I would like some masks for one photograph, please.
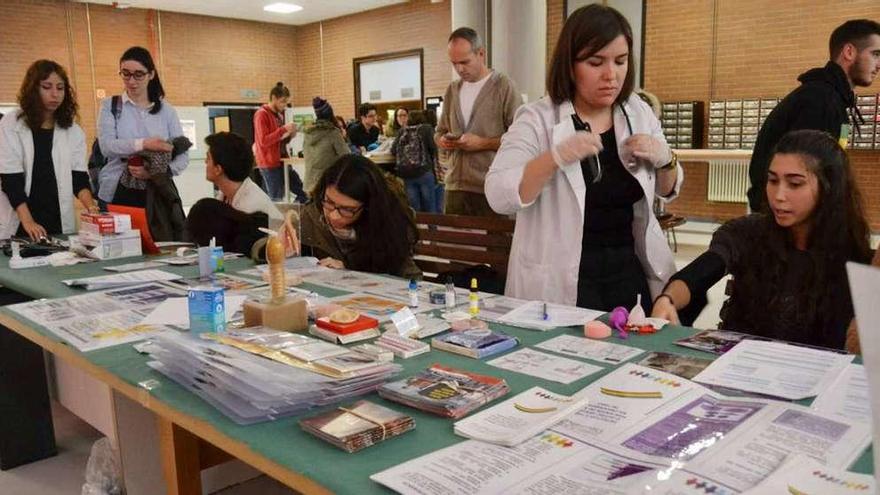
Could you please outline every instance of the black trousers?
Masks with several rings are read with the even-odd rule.
[[[641,294],[641,305],[649,316],[652,308],[652,301],[648,284],[641,264],[631,244],[624,246],[586,246],[582,252],[579,272],[577,306],[598,310],[609,311],[620,305],[630,310],[636,304],[637,294]]]

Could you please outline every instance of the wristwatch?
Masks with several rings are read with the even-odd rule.
[[[674,152],[670,152],[672,157],[671,161],[667,164],[659,168],[659,170],[674,170],[679,164],[679,162],[677,156]]]

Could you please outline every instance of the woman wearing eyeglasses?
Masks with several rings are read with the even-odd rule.
[[[506,287],[507,296],[561,303],[606,311],[618,306],[632,307],[639,293],[647,312],[653,295],[657,296],[675,270],[672,255],[652,208],[655,196],[669,201],[676,195],[684,176],[663,136],[660,124],[648,105],[632,92],[634,84],[632,31],[626,19],[615,9],[594,4],[576,10],[565,22],[552,58],[547,80],[549,96],[520,108],[487,174],[485,189],[488,202],[497,213],[517,215]]]
[[[99,121],[99,145],[108,162],[100,171],[98,197],[102,202],[141,207],[146,206],[146,189],[127,186],[119,181],[125,171],[140,182],[129,181],[133,185],[150,180],[159,180],[147,171],[138,155],[143,152],[172,152],[173,148],[169,141],[183,135],[177,112],[165,99],[165,93],[151,55],[144,47],[131,47],[120,57],[119,74],[124,85],[124,90],[115,109],[111,98],[105,99],[102,103]],[[174,155],[168,167],[172,175],[179,175],[188,165],[188,153],[184,151]]]
[[[379,168],[368,159],[358,155],[344,155],[324,172],[315,189],[313,200],[302,211],[302,238],[303,252],[318,257],[322,266],[393,275],[409,278],[421,278],[421,272],[412,259],[417,233],[415,225],[406,210],[405,199],[397,196],[389,187]]]

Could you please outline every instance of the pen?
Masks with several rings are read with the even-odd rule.
[[[549,319],[549,315],[547,309],[547,302],[543,303],[543,314],[542,316],[544,321],[550,320]]]

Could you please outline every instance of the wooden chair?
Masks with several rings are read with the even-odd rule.
[[[415,263],[425,272],[425,280],[441,282],[439,274],[464,271],[480,265],[486,266],[504,279],[506,275],[515,221],[509,218],[450,215],[423,213],[418,212],[415,217],[419,235],[419,241],[416,247]]]

